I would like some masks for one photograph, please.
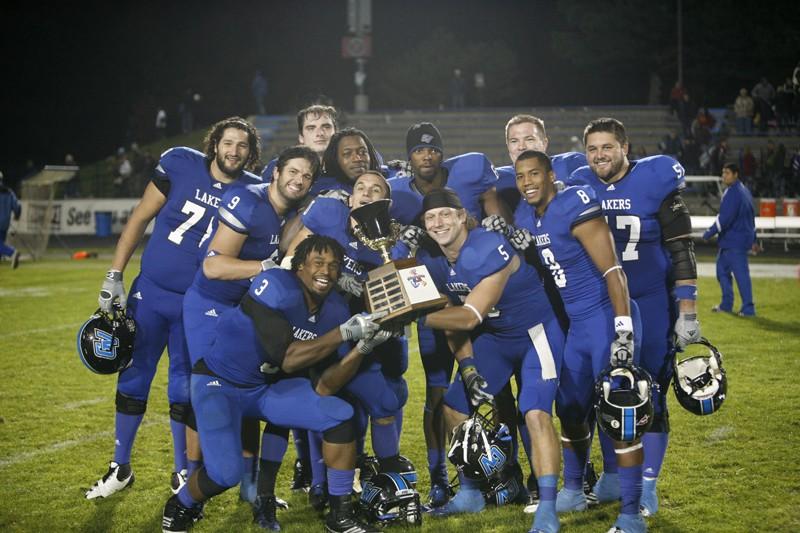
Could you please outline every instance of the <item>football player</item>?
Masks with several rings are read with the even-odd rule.
[[[469,229],[476,224],[467,214],[457,195],[452,190],[443,189],[427,193],[423,203],[423,218],[428,235],[437,243],[439,249],[419,252],[417,258],[428,267],[439,289],[454,301],[461,304],[428,314],[422,320],[423,325],[434,329],[470,333],[472,353],[467,335],[462,335],[454,344],[460,372],[445,394],[445,417],[450,429],[467,419],[471,410],[501,391],[515,372],[522,376],[519,409],[524,415],[534,448],[535,469],[539,480],[541,501],[534,522],[536,528],[558,527],[555,502],[559,463],[559,446],[551,416],[561,364],[564,334],[554,314],[535,270],[521,259],[502,235],[481,228]],[[438,515],[481,511],[485,503],[476,481],[459,473],[460,490],[452,500],[433,512]]]
[[[355,466],[355,434],[351,405],[333,395],[355,374],[366,354],[389,337],[369,315],[349,316],[346,305],[339,295],[332,291],[341,270],[343,251],[333,239],[313,235],[298,246],[292,261],[292,270],[271,269],[256,275],[240,305],[219,317],[216,343],[192,368],[192,395],[205,464],[194,472],[183,488],[165,504],[162,526],[164,531],[186,531],[198,516],[202,502],[238,484],[242,471],[240,430],[242,417],[258,417],[278,427],[297,427],[323,433],[323,456],[326,465],[331,507],[326,523],[327,531],[355,533],[377,531],[356,520],[350,500]],[[275,502],[274,492],[262,507],[270,522],[269,529],[278,530],[280,526],[274,518]],[[311,369],[330,357],[335,360],[324,368]]]
[[[640,329],[635,304],[630,301],[625,273],[618,263],[612,235],[602,216],[603,212],[593,190],[589,186],[569,187],[558,193],[549,157],[542,152],[525,150],[516,160],[518,190],[525,201],[517,222],[520,226],[511,239],[519,251],[534,243],[543,264],[548,267],[561,293],[570,321],[556,403],[557,413],[561,421],[564,463],[564,487],[558,494],[556,505],[559,512],[585,510],[587,503],[582,481],[591,441],[589,419],[596,380],[609,362],[607,346],[611,347],[610,366],[631,366],[634,361],[634,338],[638,341]],[[613,443],[618,465],[622,504],[621,511],[611,531],[633,533],[645,531],[646,525],[639,511],[643,454],[641,440]]]
[[[337,121],[338,117],[337,110],[332,106],[315,104],[300,110],[297,114],[298,138],[298,144],[311,148],[319,156],[320,162],[333,134],[337,131],[338,125]],[[261,177],[264,182],[271,182],[278,157],[271,160],[263,169]]]
[[[101,308],[108,313],[116,300],[123,307],[127,306],[138,327],[132,365],[119,374],[116,395],[115,449],[108,471],[85,494],[88,499],[109,496],[133,483],[134,477],[130,464],[131,451],[136,434],[145,412],[151,383],[164,348],[168,347],[170,360],[168,393],[174,454],[174,470],[171,481],[172,491],[178,491],[187,470],[186,455],[185,407],[189,402],[189,382],[190,366],[183,328],[182,301],[198,267],[198,248],[210,225],[224,192],[235,181],[258,183],[258,177],[245,171],[258,163],[260,155],[260,139],[254,127],[243,118],[233,117],[217,122],[206,135],[203,152],[184,147],[173,148],[163,153],[152,179],[122,232],[98,299]],[[127,300],[122,274],[152,218],[156,220],[153,232],[143,252],[140,273],[131,286],[131,293]]]
[[[214,341],[217,319],[224,311],[237,305],[246,291],[252,277],[262,271],[276,266],[279,239],[285,218],[304,199],[319,171],[319,161],[312,149],[302,146],[296,146],[282,151],[278,158],[271,183],[251,184],[237,184],[226,191],[218,208],[217,226],[208,244],[203,266],[196,274],[192,285],[186,292],[183,304],[184,324],[191,363],[194,364],[207,353]],[[253,502],[255,495],[255,456],[247,452],[241,493],[244,499]],[[251,423],[246,448],[249,452],[258,450],[258,426]],[[189,473],[196,468],[200,449],[189,447]],[[186,416],[192,428],[191,417]]]
[[[388,181],[392,190],[391,217],[408,226],[403,239],[409,247],[416,250],[422,231],[420,218],[424,195],[433,190],[439,190],[446,186],[456,192],[469,215],[479,219],[484,214],[502,214],[495,189],[497,176],[489,159],[482,153],[467,153],[445,160],[442,137],[436,126],[428,122],[411,125],[406,136],[406,145],[411,175],[398,175]],[[431,484],[429,504],[436,507],[445,503],[450,495],[445,449],[446,444],[444,419],[442,414],[444,394],[450,383],[454,361],[443,332],[437,332],[418,325],[418,342],[426,380],[426,398],[423,419]]]
[[[347,199],[347,204],[336,198],[317,196],[301,215],[303,225],[289,248],[283,264],[289,263],[296,247],[310,235],[324,235],[335,239],[344,249],[343,274],[339,277],[338,288],[347,296],[352,314],[365,311],[362,295],[363,285],[369,270],[383,264],[380,255],[357,239],[352,231],[356,221],[349,216],[353,210],[381,199],[388,199],[390,194],[389,184],[379,171],[369,170],[359,176],[355,181],[352,194]],[[381,469],[385,471],[393,471],[392,467],[397,461],[399,453],[399,439],[402,426],[402,408],[406,403],[408,391],[403,375],[408,366],[408,346],[405,337],[391,339],[380,347],[375,356],[380,365],[368,368],[344,388],[370,416],[373,448]],[[324,496],[324,472],[317,468],[312,468],[314,475],[312,482],[312,501]],[[409,248],[398,242],[391,250],[394,259],[409,257]],[[359,440],[359,448],[363,447],[363,440]]]
[[[613,233],[617,251],[628,279],[631,296],[641,311],[643,336],[640,341],[643,367],[660,386],[660,394],[655,395],[653,424],[643,438],[645,455],[642,502],[642,511],[647,517],[658,510],[656,484],[667,448],[669,427],[666,397],[672,376],[672,350],[700,340],[700,328],[696,312],[696,262],[691,234],[691,218],[681,195],[684,184],[684,168],[670,156],[658,155],[632,161],[628,159],[628,138],[623,124],[612,118],[600,118],[590,122],[583,131],[588,165],[575,171],[570,178],[569,183],[590,185],[595,192]],[[604,471],[594,490],[599,501],[612,501],[619,498],[619,485],[615,471],[615,456],[602,432],[600,438],[603,449]]]

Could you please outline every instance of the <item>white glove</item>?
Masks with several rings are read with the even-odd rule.
[[[363,293],[363,283],[350,274],[343,273],[338,277],[337,285],[341,290],[356,297],[361,297]]]
[[[610,360],[611,367],[629,367],[633,365],[634,349],[634,345],[633,332],[626,330],[617,330],[614,339],[611,344],[610,351],[611,355]]]
[[[98,298],[99,307],[105,312],[110,313],[113,308],[113,303],[116,298],[123,311],[126,307],[127,303],[123,280],[123,275],[121,271],[112,269],[107,272]]]
[[[496,214],[485,217],[481,222],[482,227],[487,230],[499,233],[507,237],[511,235],[514,229],[508,225],[504,218]]]
[[[468,367],[461,371],[463,381],[464,381],[471,404],[476,407],[485,402],[492,402],[494,399],[493,395],[485,391],[488,384],[475,367]]]
[[[340,333],[344,341],[357,341],[362,339],[366,339],[372,336],[380,329],[380,325],[374,321],[386,315],[384,311],[379,314],[372,315],[368,314],[358,314],[354,315],[346,322],[340,325]]]
[[[420,227],[413,225],[407,225],[402,227],[398,240],[402,243],[409,247],[412,252],[416,250],[419,246],[424,232]]]
[[[678,318],[674,326],[674,332],[675,336],[674,341],[677,348],[682,351],[688,345],[699,341],[701,337],[700,327],[696,313],[680,313]]]
[[[276,263],[273,259],[269,258],[268,259],[262,260],[261,263],[261,270],[262,272],[275,268],[280,268],[280,265]]]
[[[392,331],[380,330],[370,337],[359,340],[356,347],[359,352],[365,355],[369,354],[373,349],[386,341],[393,336]]]
[[[534,238],[528,230],[524,228],[520,228],[513,231],[508,238],[509,241],[516,250],[520,252],[524,252],[534,240]]]

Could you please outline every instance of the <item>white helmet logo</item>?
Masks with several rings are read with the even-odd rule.
[[[426,144],[430,144],[432,142],[433,138],[434,137],[430,134],[423,134],[421,137],[421,142]]]

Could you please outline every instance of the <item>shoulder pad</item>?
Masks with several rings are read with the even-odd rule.
[[[301,219],[304,226],[314,233],[322,233],[322,229],[339,226],[346,224],[349,213],[349,208],[341,201],[335,198],[330,198],[321,196],[314,199],[301,214]]]
[[[259,190],[267,188],[267,184],[255,185],[238,182],[234,182],[224,193],[218,209],[218,216],[220,220],[232,229],[240,233],[248,233],[253,223],[253,219],[258,207],[264,200],[265,191]]]
[[[647,177],[648,189],[656,198],[663,198],[677,190],[679,191],[683,189],[685,185],[685,171],[681,164],[671,157],[664,155],[657,155],[644,158],[637,161],[636,166],[637,172],[645,173]]]
[[[552,165],[557,179],[564,181],[577,169],[588,164],[585,154],[578,152],[565,152],[565,153],[554,155],[551,159]]]
[[[557,193],[558,203],[556,204],[558,211],[560,217],[570,222],[570,226],[576,223],[602,214],[602,208],[594,190],[590,185],[575,185],[568,187]]]
[[[198,162],[204,163],[206,157],[203,153],[191,148],[185,147],[174,147],[167,150],[161,154],[156,170],[156,174],[163,176],[169,176],[177,171],[178,172],[188,164],[195,164]]]
[[[586,165],[577,168],[564,180],[565,184],[570,185],[587,185],[591,182],[589,180],[595,176],[590,168],[587,163]]]
[[[253,299],[271,309],[279,311],[293,307],[302,303],[303,294],[296,276],[292,271],[277,268],[273,268],[257,275],[249,287],[248,292]]]
[[[458,263],[463,272],[467,272],[473,285],[477,284],[481,280],[499,271],[509,263],[515,254],[514,250],[505,238],[499,233],[485,230],[481,227],[472,230],[459,254]]]

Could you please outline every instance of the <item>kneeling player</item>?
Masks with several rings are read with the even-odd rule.
[[[348,312],[340,297],[330,293],[340,273],[343,253],[341,247],[331,239],[315,236],[305,241],[298,247],[292,262],[292,271],[272,269],[257,275],[240,305],[219,318],[215,347],[193,367],[192,396],[205,464],[191,476],[184,488],[165,505],[163,531],[186,531],[197,516],[202,502],[239,483],[242,468],[240,427],[242,416],[260,418],[275,426],[294,427],[323,432],[323,454],[328,470],[331,511],[326,520],[327,531],[352,533],[375,531],[355,519],[350,498],[355,462],[355,447],[352,408],[344,401],[331,395],[350,379],[362,362],[363,356],[388,337],[369,316],[354,316],[347,320]],[[337,363],[327,367],[312,383],[306,371],[336,352],[347,352]],[[353,349],[343,341],[359,341]]]
[[[461,372],[445,394],[445,415],[450,429],[465,420],[474,407],[501,391],[515,371],[522,376],[520,407],[534,446],[535,470],[538,477],[541,502],[533,524],[538,530],[558,530],[555,501],[559,461],[558,440],[552,423],[551,412],[558,381],[564,337],[535,270],[518,256],[502,236],[482,228],[468,229],[470,222],[458,197],[450,188],[427,193],[423,203],[423,218],[428,234],[438,245],[438,249],[428,254],[421,252],[418,256],[431,272],[439,289],[463,304],[429,314],[424,319],[424,326],[455,332],[471,332],[474,355],[468,353],[468,344],[453,345]],[[484,505],[484,499],[473,480],[460,473],[461,490],[451,501],[433,512],[439,515],[480,511]]]
[[[530,208],[526,216],[518,217],[515,222],[522,227],[511,239],[521,249],[533,242],[544,265],[548,267],[560,291],[570,322],[564,353],[564,359],[556,405],[557,413],[561,421],[564,461],[564,488],[558,493],[557,506],[559,511],[585,510],[587,505],[582,480],[591,440],[588,422],[595,382],[608,363],[608,348],[610,344],[612,367],[633,365],[634,331],[639,331],[636,307],[629,299],[626,276],[617,260],[613,239],[593,190],[589,186],[571,187],[557,191],[549,158],[545,153],[530,150],[522,153],[515,163],[518,189]],[[611,531],[634,533],[645,531],[646,525],[639,512],[643,454],[640,439],[615,443],[623,507]]]

